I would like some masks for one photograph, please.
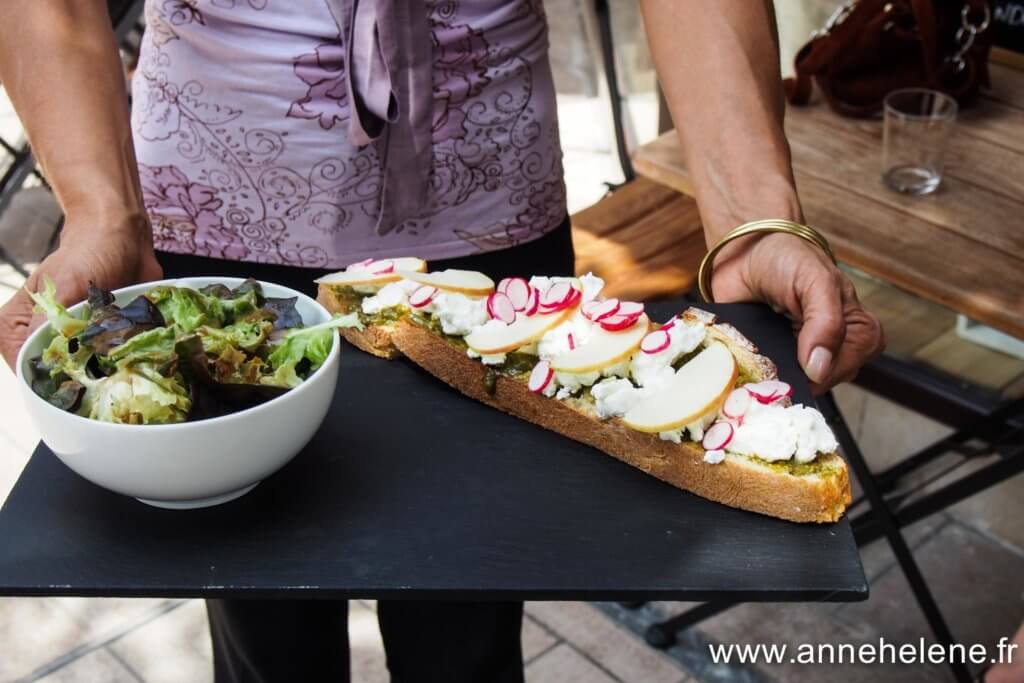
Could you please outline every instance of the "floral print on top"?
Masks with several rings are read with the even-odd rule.
[[[544,15],[538,0],[360,0],[378,3],[401,2],[424,13],[432,57],[430,89],[433,107],[429,122],[430,165],[417,215],[402,215],[389,222],[380,202],[412,188],[383,173],[388,159],[402,159],[384,144],[355,145],[349,140],[350,90],[336,0],[146,0],[147,30],[133,84],[133,129],[145,202],[159,250],[220,258],[311,267],[340,267],[363,258],[413,254],[436,259],[506,248],[540,237],[563,221],[566,210]]]

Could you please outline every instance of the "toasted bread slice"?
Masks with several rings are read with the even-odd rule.
[[[716,466],[705,462],[702,445],[691,441],[676,443],[628,427],[618,418],[600,419],[592,402],[582,397],[560,400],[529,391],[527,374],[505,373],[468,356],[461,338],[446,337],[403,307],[396,316],[364,316],[365,330],[340,329],[348,342],[369,353],[389,360],[404,355],[440,379],[469,396],[491,406],[591,446],[675,486],[722,504],[796,522],[837,522],[852,499],[846,463],[835,453],[820,454],[811,464],[773,463],[757,458],[730,453]],[[680,316],[685,322],[704,324],[706,331],[705,345],[720,340],[736,359],[743,382],[756,382],[777,378],[776,365],[739,331],[705,310],[690,307]],[[342,314],[360,310],[363,294],[349,287],[321,284],[318,299],[330,311]]]
[[[721,464],[711,466],[703,461],[704,449],[691,441],[678,444],[627,427],[618,419],[600,420],[591,404],[581,399],[557,400],[529,391],[525,377],[505,376],[467,356],[464,351],[411,319],[406,317],[393,331],[394,345],[408,358],[461,392],[484,403],[591,446],[668,483],[714,501],[738,508],[797,522],[837,522],[851,499],[846,463],[835,453],[819,455],[811,466],[789,467],[729,453]],[[708,335],[725,342],[736,355],[745,373],[756,381],[777,376],[773,362],[756,354],[756,348],[733,328],[720,326]],[[706,313],[692,308],[688,313],[693,316]]]

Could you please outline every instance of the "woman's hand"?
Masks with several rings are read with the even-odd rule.
[[[83,225],[69,221],[63,230],[60,247],[38,266],[21,289],[0,310],[0,353],[13,369],[17,353],[29,334],[44,321],[44,317],[33,312],[34,304],[28,293],[41,289],[43,275],[48,276],[55,282],[59,298],[66,306],[85,299],[89,281],[105,289],[112,289],[138,282],[160,279],[162,272],[153,252],[148,223],[143,219],[133,219],[113,228],[94,222]]]
[[[798,334],[798,358],[812,384],[813,393],[822,393],[836,384],[852,380],[860,367],[880,354],[885,345],[883,331],[879,322],[859,301],[852,283],[819,248],[799,238],[784,234],[767,234],[743,239],[726,246],[716,258],[712,281],[713,294],[717,302],[763,301],[789,318]]]

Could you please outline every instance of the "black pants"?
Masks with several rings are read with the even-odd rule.
[[[523,681],[521,641],[522,602],[469,602],[379,601],[378,617],[393,683],[519,683]],[[349,682],[349,652],[347,630],[347,604],[343,601],[237,600],[207,600],[214,655],[215,680],[219,683]],[[511,249],[474,256],[430,262],[431,270],[458,268],[480,270],[496,280],[507,276],[536,274],[571,275],[575,266],[568,218],[558,229],[539,239]],[[249,277],[277,283],[314,295],[314,279],[326,271],[229,261],[166,253],[157,254],[167,277],[210,275]]]

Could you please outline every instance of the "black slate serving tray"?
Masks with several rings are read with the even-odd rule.
[[[724,507],[666,485],[593,449],[513,418],[462,396],[407,361],[382,361],[347,347],[343,349],[339,387],[326,423],[302,454],[243,498],[218,507],[191,511],[160,510],[97,487],[72,473],[41,443],[0,512],[0,595],[634,600],[643,599],[809,601],[866,599],[867,585],[848,522],[802,526]],[[795,358],[795,344],[787,322],[760,305],[708,306],[744,332],[778,363],[781,377],[794,385],[796,401],[811,401]],[[665,320],[684,306],[678,302],[650,306],[653,318]]]

